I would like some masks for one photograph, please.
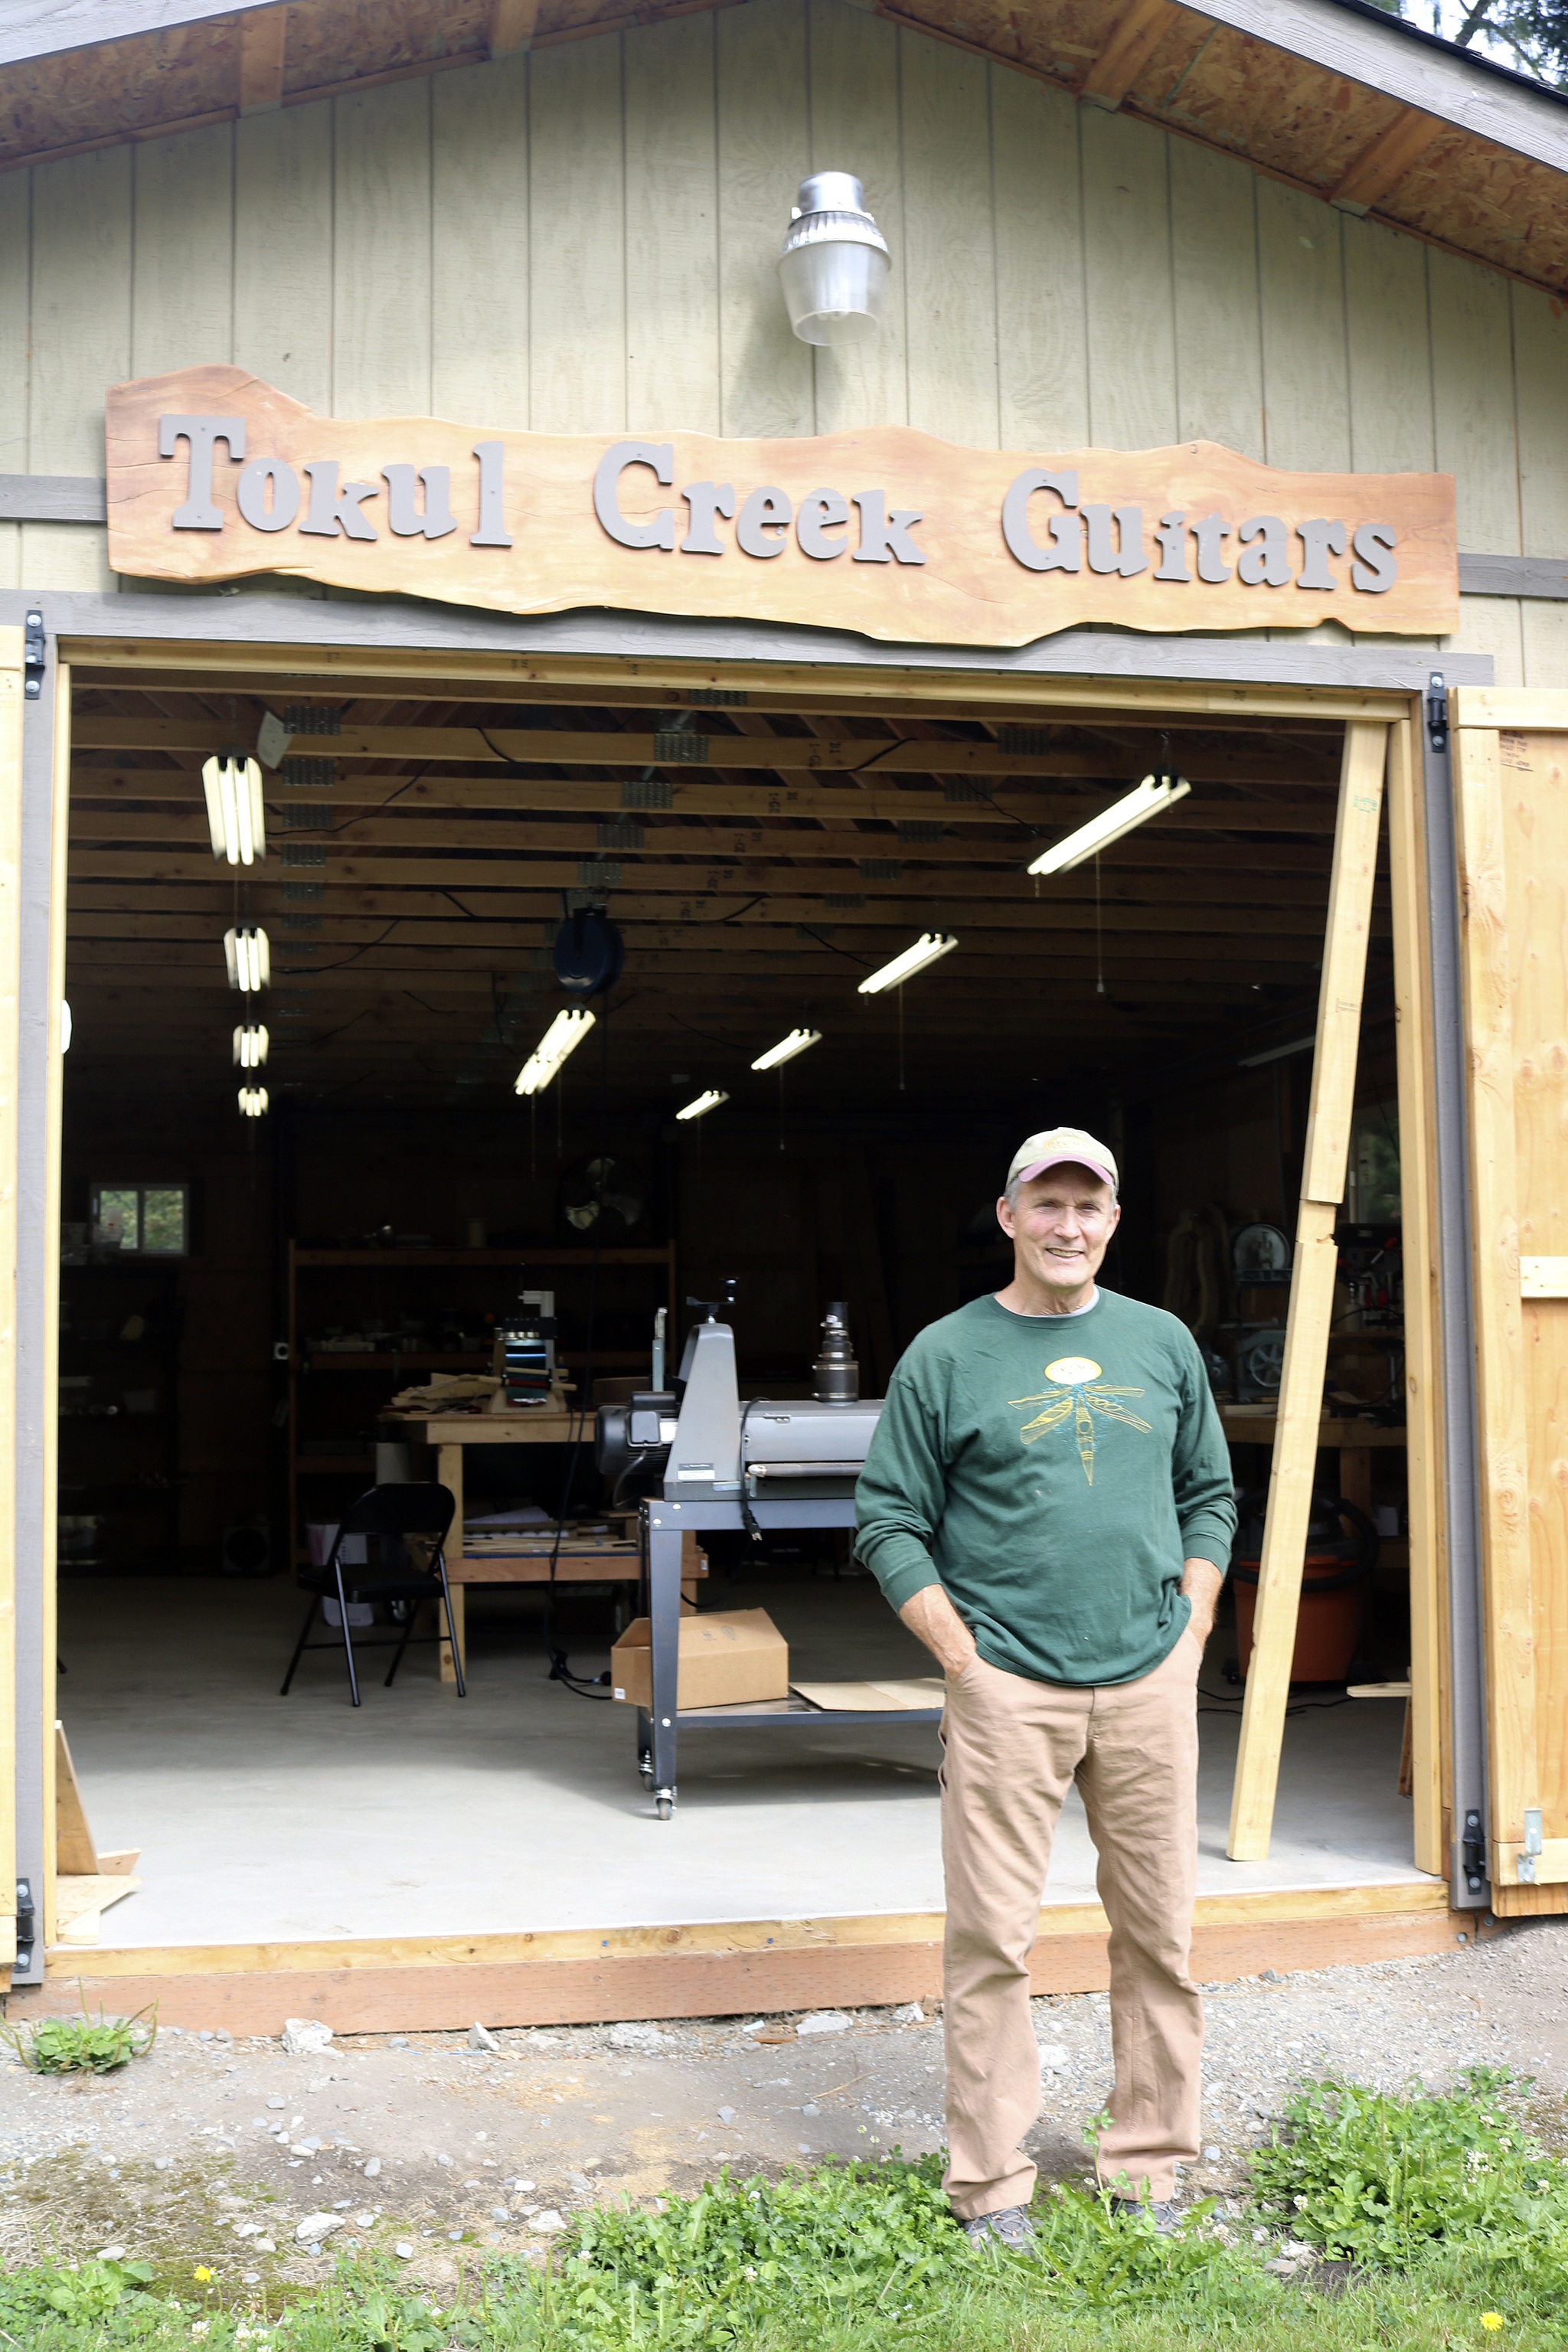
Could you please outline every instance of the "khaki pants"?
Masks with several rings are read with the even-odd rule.
[[[1097,2162],[1104,2183],[1125,2172],[1135,2194],[1171,2198],[1176,2163],[1194,2158],[1199,2146],[1202,2004],[1188,1972],[1196,1863],[1196,1643],[1186,1632],[1163,1664],[1141,1681],[1102,1688],[1047,1685],[998,1670],[977,1656],[947,1684],[942,1780],[946,1908],[944,2009],[950,2163],[944,2185],[959,2219],[1029,2202],[1037,2170],[1019,2146],[1040,2110],[1040,2068],[1029,2003],[1028,1965],[1057,1821],[1069,1784],[1077,1780],[1098,1856],[1097,1887],[1110,1921],[1110,2000],[1115,2084]]]

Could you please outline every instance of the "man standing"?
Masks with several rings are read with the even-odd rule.
[[[1096,1277],[1121,1215],[1115,1159],[1088,1133],[1063,1128],[1031,1137],[1015,1156],[996,1213],[1015,1249],[1013,1281],[923,1330],[899,1363],[859,1485],[858,1549],[902,1619],[936,1656],[946,1675],[942,1811],[946,1901],[944,1993],[950,2201],[971,2237],[1026,2248],[1035,2168],[1019,2145],[1039,2112],[1039,2069],[1026,1971],[1060,1803],[1076,1780],[1099,1858],[1097,1886],[1109,1918],[1114,2087],[1097,2160],[1102,2183],[1125,2182],[1116,2208],[1138,2212],[1146,2194],[1160,2229],[1173,2227],[1175,2167],[1199,2148],[1202,2008],[1188,1969],[1196,1864],[1196,1679],[1236,1528],[1230,1462],[1198,1348],[1170,1314],[1097,1287]]]

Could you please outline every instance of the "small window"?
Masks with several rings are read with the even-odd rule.
[[[143,1255],[183,1256],[188,1253],[188,1186],[159,1183],[117,1183],[100,1181],[91,1186],[91,1236],[93,1243]]]

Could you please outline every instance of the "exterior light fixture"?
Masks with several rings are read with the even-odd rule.
[[[265,822],[260,765],[241,751],[228,751],[205,762],[202,773],[214,859],[247,866],[266,857]]]
[[[576,1007],[559,1013],[518,1076],[514,1092],[526,1097],[541,1093],[556,1076],[568,1058],[595,1024],[596,1015],[585,1007]]]
[[[955,949],[959,943],[957,935],[948,932],[929,932],[921,935],[913,944],[859,983],[858,992],[869,995],[879,994],[889,988],[900,986],[904,982]]]
[[[268,1060],[269,1038],[268,1029],[263,1025],[252,1024],[235,1028],[233,1034],[233,1066],[244,1069],[256,1069],[264,1066]]]
[[[751,1068],[758,1073],[777,1068],[821,1041],[822,1033],[807,1026],[799,1026],[752,1062]]]
[[[242,1116],[250,1118],[258,1118],[266,1115],[268,1108],[268,1089],[260,1087],[243,1087],[238,1091],[238,1108]]]
[[[877,332],[890,265],[889,248],[872,215],[866,210],[861,182],[851,173],[830,171],[816,173],[801,183],[777,267],[795,335],[809,344],[832,346],[863,341]]]
[[[1102,850],[1148,819],[1189,794],[1189,782],[1168,771],[1147,775],[1132,791],[1037,857],[1025,870],[1033,877],[1066,872]]]
[[[730,1099],[727,1092],[713,1088],[708,1088],[675,1114],[677,1120],[682,1122],[694,1121]]]
[[[259,927],[244,926],[228,929],[225,934],[224,944],[230,988],[247,993],[259,992],[269,985],[269,950],[267,932]]]

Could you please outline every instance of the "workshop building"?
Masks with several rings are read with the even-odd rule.
[[[850,1549],[855,1472],[894,1363],[921,1328],[1008,1278],[994,1204],[1016,1144],[1058,1123],[1102,1135],[1121,1163],[1124,1213],[1105,1277],[1195,1332],[1232,1448],[1241,1531],[1204,1679],[1199,1977],[1430,1951],[1568,1900],[1568,1505],[1554,1433],[1568,1332],[1568,99],[1353,0],[680,0],[616,14],[616,0],[102,0],[89,12],[0,8],[0,1255],[16,1273],[0,1334],[0,1921],[15,1992],[238,2029],[510,2024],[904,2001],[939,1990],[938,1685]],[[1107,1980],[1088,1827],[1068,1804],[1032,1964],[1042,1990]],[[1042,1360],[1027,1443],[1114,1445],[1114,1370]]]

